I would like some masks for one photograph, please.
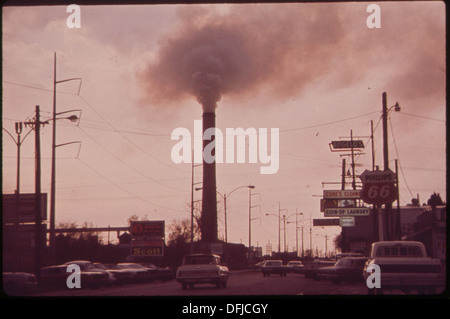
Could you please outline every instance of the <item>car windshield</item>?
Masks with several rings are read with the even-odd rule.
[[[213,256],[186,256],[185,259],[184,263],[185,265],[204,264],[217,264],[216,258]]]

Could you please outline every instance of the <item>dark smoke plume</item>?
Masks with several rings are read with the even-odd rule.
[[[304,84],[322,74],[329,66],[326,58],[319,66],[311,64],[312,59],[325,54],[324,46],[332,46],[341,38],[338,15],[327,14],[327,23],[303,12],[299,7],[288,6],[283,11],[276,5],[244,6],[225,14],[218,14],[202,8],[193,9],[186,8],[180,12],[181,21],[180,25],[169,38],[162,41],[158,56],[141,74],[152,103],[170,102],[179,101],[189,95],[194,95],[203,106],[205,111],[213,111],[223,95],[255,94],[255,90],[261,89],[265,83],[271,83],[263,89],[284,97],[298,91]],[[313,29],[320,34],[320,39],[310,36]]]
[[[381,30],[369,30],[366,25],[366,3],[337,3],[333,4],[262,4],[230,5],[224,13],[214,10],[215,6],[182,6],[178,13],[180,22],[170,34],[160,42],[158,55],[140,72],[140,80],[144,85],[146,105],[176,105],[186,98],[194,96],[203,106],[204,111],[213,112],[223,95],[250,98],[261,93],[282,102],[297,96],[308,85],[319,83],[329,89],[342,89],[386,73],[386,67],[390,73],[382,90],[403,95],[418,94],[425,96],[432,92],[441,91],[445,82],[445,60],[442,39],[442,16],[437,5],[433,19],[420,12],[421,7],[429,4],[418,3],[396,4],[382,3],[383,21]],[[422,45],[423,39],[428,39],[426,45]],[[420,33],[416,30],[420,20]]]

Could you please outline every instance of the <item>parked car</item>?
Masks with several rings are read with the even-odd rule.
[[[300,261],[289,261],[286,265],[287,272],[290,273],[303,273],[304,267],[303,263]]]
[[[327,279],[337,283],[344,281],[354,282],[363,281],[362,272],[366,263],[368,258],[364,257],[345,257],[340,259],[336,262],[334,266],[324,267],[318,269],[317,275],[319,279]]]
[[[172,270],[168,267],[163,267],[165,268],[157,268],[156,273],[156,280],[165,282],[173,280],[174,276],[174,274]]]
[[[110,284],[110,274],[105,270],[99,268],[94,265],[91,261],[81,260],[74,261],[70,261],[63,264],[63,266],[67,266],[75,264],[80,267],[81,279],[81,287],[98,288],[102,286]]]
[[[121,268],[119,265],[115,264],[104,264],[105,268],[106,267],[107,271],[113,273],[117,281],[116,282],[117,285],[121,285],[132,282],[133,271],[132,271],[128,269]]]
[[[286,277],[287,271],[286,266],[284,266],[281,260],[267,260],[261,268],[262,273],[265,278],[265,276],[269,276],[272,274],[278,274],[282,277]]]
[[[120,268],[128,270],[132,273],[131,277],[131,281],[135,283],[147,282],[151,280],[151,278],[153,270],[150,269],[140,264],[136,263],[119,263],[117,264]]]
[[[44,287],[59,288],[67,288],[67,279],[70,274],[67,270],[67,265],[55,265],[53,266],[49,266],[41,268],[40,273],[40,286]]]
[[[2,277],[3,289],[6,294],[11,296],[15,296],[26,295],[30,293],[34,292],[37,286],[36,276],[33,274],[25,272],[4,272]]]
[[[193,289],[194,284],[203,283],[208,283],[216,285],[217,288],[226,287],[227,282],[229,275],[229,270],[227,266],[221,264],[220,256],[212,254],[192,254],[184,257],[182,264],[178,269],[176,275],[177,281],[181,283],[182,289],[186,289],[189,285]]]
[[[258,270],[260,270],[264,264],[265,263],[265,259],[264,261],[259,262],[255,264],[255,268]]]
[[[93,263],[96,268],[103,270],[107,272],[109,277],[106,283],[106,285],[110,286],[115,284],[117,283],[117,279],[113,271],[112,273],[105,265],[101,263],[96,262],[94,263]]]
[[[321,268],[325,267],[334,266],[336,262],[336,260],[328,260],[314,259],[316,260],[306,262],[305,266],[304,267],[304,274],[305,278],[312,278],[316,280],[318,279],[318,270]]]

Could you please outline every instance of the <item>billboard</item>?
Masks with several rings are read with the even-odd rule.
[[[132,221],[131,224],[131,236],[136,237],[164,237],[165,231],[165,222],[163,221]]]
[[[19,223],[26,223],[35,222],[36,218],[35,215],[36,199],[35,193],[25,193],[23,194],[19,194],[19,198],[16,194],[3,194],[3,223],[14,223],[16,220],[16,211],[17,199],[19,199]],[[41,193],[41,220],[47,220],[47,193]]]
[[[130,246],[131,244],[131,255],[136,256],[163,256],[164,254],[164,240],[132,240]]]
[[[324,217],[356,216],[365,216],[369,215],[370,209],[366,207],[358,205],[358,201],[360,201],[361,197],[361,190],[323,190],[323,203],[321,203],[321,209],[324,213]]]
[[[326,218],[324,219],[313,219],[313,226],[338,226],[340,225],[340,221],[339,218]]]
[[[160,257],[164,256],[165,236],[165,221],[132,221],[130,225],[131,240],[130,247],[132,256]]]

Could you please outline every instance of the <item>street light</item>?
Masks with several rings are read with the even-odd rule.
[[[17,142],[11,133],[7,129],[3,128],[3,130],[7,132],[13,140],[17,146],[17,170],[16,190],[15,192],[16,196],[15,219],[14,217],[15,227],[15,244],[19,248],[19,243],[20,209],[20,152],[21,146],[26,138],[33,130],[29,130],[22,140],[21,136],[23,129],[23,122],[15,122],[15,129],[17,136]],[[17,255],[18,251],[16,249],[15,262],[17,262]]]
[[[224,193],[223,195],[218,191],[216,189],[216,193],[220,195],[223,198],[224,202],[224,208],[225,226],[225,242],[227,242],[227,204],[226,206],[227,199],[233,192],[239,189],[244,188],[254,189],[256,187],[253,185],[243,185],[245,186],[241,186],[237,187],[228,193],[229,194]],[[195,191],[198,191],[203,189],[202,187],[199,187],[195,188]]]
[[[80,112],[82,111],[79,109],[55,113],[54,111],[52,121],[53,121],[52,148],[52,160],[51,183],[51,191],[50,214],[50,255],[53,262],[55,262],[56,257],[55,236],[55,187],[56,165],[56,148],[65,145],[77,143],[82,143],[78,141],[74,142],[70,142],[62,144],[56,145],[56,121],[59,120],[66,119],[72,122],[76,122],[79,121],[81,116],[73,115],[66,117],[57,117],[57,116],[68,113],[75,112]]]
[[[389,168],[388,140],[388,132],[387,123],[388,113],[394,108],[394,112],[399,112],[401,109],[398,102],[394,105],[388,108],[387,105],[387,97],[386,92],[382,92],[382,111],[383,133],[383,149],[384,169],[386,172]],[[385,235],[386,231],[383,226],[384,220],[387,220],[386,216],[389,216],[389,222],[386,226],[387,230],[389,230],[387,238],[388,240],[392,240],[393,234],[391,230],[392,226],[392,221],[390,212],[392,207],[392,203],[386,203],[385,206],[385,216],[381,216],[381,222],[379,217],[379,224],[381,227],[381,231],[379,231],[382,236],[379,240],[384,240]],[[378,209],[378,213],[380,216],[380,212]]]
[[[267,213],[264,215],[268,216],[272,215],[278,217],[278,252],[280,255],[281,249],[281,235],[280,237],[281,229],[281,212],[282,210],[286,210],[287,212],[287,209],[281,209],[280,206],[280,201],[279,204],[278,215]]]
[[[296,229],[296,254],[298,258],[298,221],[297,216],[299,215],[303,215],[303,213],[300,213],[296,212],[296,213],[289,216],[286,218],[288,219],[294,215],[295,215],[296,221],[295,219]],[[302,227],[302,259],[303,257],[303,225]],[[287,222],[288,224],[293,222]]]

